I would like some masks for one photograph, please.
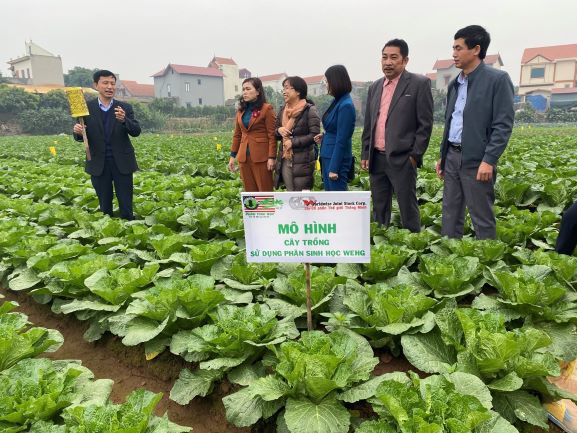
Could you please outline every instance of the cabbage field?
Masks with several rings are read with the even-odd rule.
[[[306,331],[305,269],[301,264],[248,264],[245,259],[239,176],[226,171],[231,133],[203,136],[144,135],[133,140],[141,171],[135,174],[135,221],[128,222],[97,213],[97,199],[83,167],[82,147],[67,136],[0,138],[0,293],[25,295],[63,318],[67,314],[85,328],[84,338],[92,343],[112,334],[125,346],[137,346],[149,366],[169,354],[186,364],[170,391],[170,399],[183,406],[226,389],[225,397],[217,399],[231,431],[295,433],[466,433],[512,433],[549,428],[543,402],[576,397],[550,383],[546,378],[560,375],[562,362],[577,359],[577,257],[558,255],[553,251],[562,209],[577,199],[577,128],[517,127],[497,170],[496,205],[498,241],[473,241],[469,221],[463,241],[440,238],[442,183],[433,172],[441,131],[436,129],[417,184],[424,230],[417,235],[397,228],[371,227],[371,263],[312,266],[312,297],[315,331]],[[62,337],[55,331],[43,330],[40,337],[27,338],[30,326],[22,313],[9,312],[14,304],[0,303],[0,432],[118,432],[153,433],[189,431],[152,413],[159,395],[139,388],[122,403],[109,402],[110,380],[95,380],[81,364],[33,357],[61,345]],[[411,368],[383,373],[382,360],[392,356]],[[362,174],[352,182],[351,189],[369,190],[367,174]],[[102,416],[102,425],[87,427],[82,424]],[[360,134],[354,137],[355,153],[360,154]],[[129,430],[123,416],[135,418]]]

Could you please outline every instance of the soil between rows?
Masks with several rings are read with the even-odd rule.
[[[57,352],[45,354],[46,358],[81,360],[83,365],[92,370],[97,379],[112,379],[114,383],[111,398],[114,402],[122,402],[130,392],[138,388],[145,388],[151,391],[164,393],[163,397],[157,408],[158,415],[168,412],[170,420],[181,425],[192,427],[194,433],[247,433],[251,430],[238,428],[226,422],[224,407],[220,399],[228,393],[228,384],[224,383],[208,397],[195,399],[186,406],[179,405],[168,398],[170,391],[182,368],[191,366],[181,358],[166,352],[151,361],[146,361],[142,347],[125,347],[119,338],[107,333],[98,342],[90,343],[85,341],[82,336],[88,327],[88,323],[84,323],[71,316],[54,314],[48,305],[37,304],[27,293],[21,293],[0,289],[6,300],[17,301],[20,306],[16,311],[24,313],[34,325],[59,330],[64,337],[64,344]]]
[[[225,412],[221,399],[230,392],[230,385],[226,382],[221,383],[210,396],[196,399],[184,407],[168,399],[170,391],[182,368],[191,367],[189,363],[167,351],[151,361],[146,361],[142,346],[130,347],[124,346],[119,338],[107,333],[98,341],[91,343],[85,341],[82,336],[88,327],[88,323],[83,323],[72,316],[58,315],[52,312],[49,305],[38,304],[26,293],[20,293],[0,288],[0,294],[5,296],[5,300],[16,301],[20,305],[17,311],[24,313],[34,325],[59,330],[64,337],[64,344],[57,352],[45,354],[45,358],[81,360],[83,365],[92,370],[97,379],[112,379],[114,383],[111,398],[114,402],[122,402],[130,392],[138,388],[145,388],[154,392],[163,392],[163,397],[157,408],[157,415],[167,412],[170,420],[181,425],[192,427],[194,433],[248,433],[256,430],[236,427],[226,421]],[[412,367],[404,357],[395,358],[386,352],[377,352],[380,361],[374,372],[379,375],[395,371],[408,371]],[[549,433],[559,433],[564,432],[554,424],[550,423]],[[544,431],[536,428],[531,433],[539,433]]]

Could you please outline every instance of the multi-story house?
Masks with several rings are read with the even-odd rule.
[[[25,55],[7,62],[12,73],[12,82],[29,85],[55,85],[64,86],[64,77],[62,65],[62,60],[60,56],[56,56],[29,40],[25,45],[26,50]]]
[[[544,110],[550,105],[570,105],[577,102],[577,44],[564,45],[530,48],[525,48],[521,61],[521,67],[518,93],[522,102],[529,102],[538,110]]]
[[[223,74],[224,96],[225,101],[236,100],[238,95],[241,93],[241,77],[238,65],[232,58],[215,57],[209,63],[208,67],[220,70]]]
[[[213,106],[219,106],[224,105],[225,101],[224,93],[223,72],[216,68],[172,64],[168,64],[167,67],[153,75],[154,83],[155,97],[160,98],[172,97],[177,98],[178,102],[181,107]]]

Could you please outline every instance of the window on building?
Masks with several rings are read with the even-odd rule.
[[[197,82],[198,85],[201,85],[201,79],[198,79]]]
[[[202,98],[199,98],[198,100],[198,104],[201,105],[203,104]]]
[[[167,86],[167,91],[168,97],[171,97],[171,86],[169,83]]]
[[[235,85],[235,92],[238,92],[238,85]]]
[[[445,74],[444,79],[445,86],[448,86],[451,80],[451,75],[446,75]]]
[[[544,67],[541,67],[537,68],[532,68],[531,71],[531,78],[544,78],[545,70],[545,68]]]
[[[27,78],[31,78],[30,70],[31,69],[27,68]]]
[[[191,109],[189,108],[193,107],[191,105],[191,103],[187,102],[186,104],[187,108]]]
[[[186,92],[190,92],[190,84],[191,83],[187,82],[185,84],[185,90]]]

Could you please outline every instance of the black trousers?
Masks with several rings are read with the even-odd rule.
[[[133,212],[133,174],[124,174],[120,173],[114,159],[106,159],[104,165],[103,173],[99,176],[91,176],[91,181],[99,200],[100,211],[113,217],[113,184],[118,202],[121,218],[129,220],[134,219]]]
[[[392,200],[393,192],[396,194],[400,213],[402,226],[412,232],[420,232],[421,228],[420,218],[420,214],[416,192],[417,169],[412,164],[408,158],[402,166],[398,167],[390,164],[385,154],[375,150],[373,153],[374,158],[372,162],[371,173],[369,177],[373,204],[373,215],[375,221],[384,226],[388,226],[391,219]]]
[[[561,222],[559,234],[556,244],[556,251],[561,254],[572,255],[577,245],[577,202],[576,202],[564,212]]]

